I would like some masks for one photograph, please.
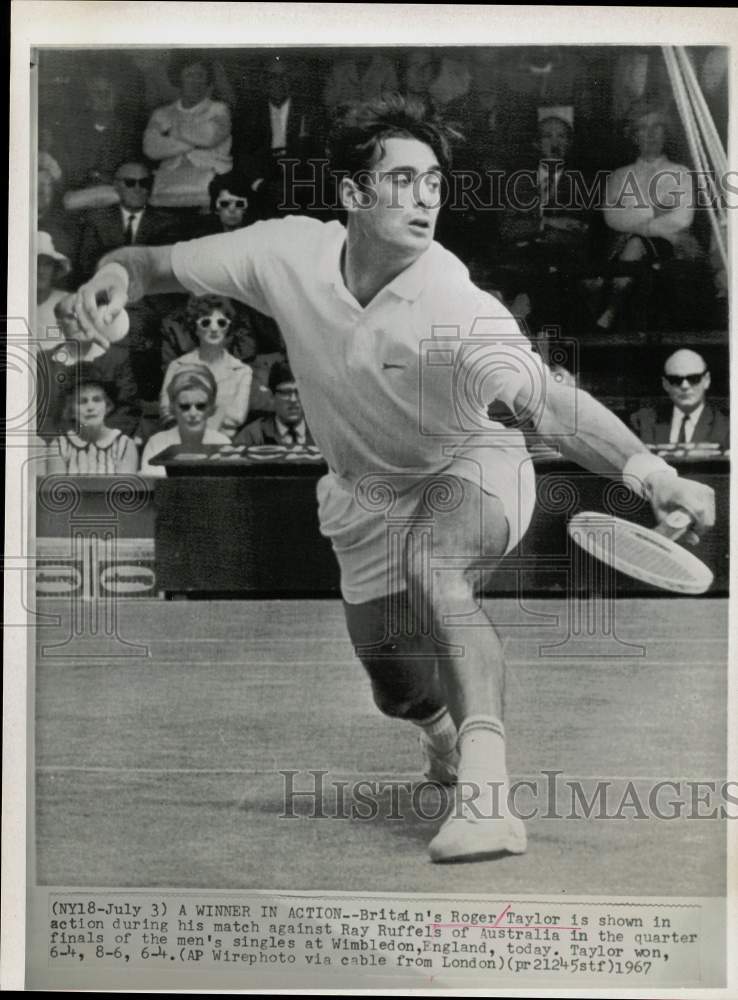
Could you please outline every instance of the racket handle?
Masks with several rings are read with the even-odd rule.
[[[669,515],[654,529],[657,533],[673,540],[677,540],[689,530],[692,524],[692,517],[688,512],[682,509],[677,509],[669,513]]]

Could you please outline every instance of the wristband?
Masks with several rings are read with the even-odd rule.
[[[652,490],[648,482],[649,478],[656,473],[666,473],[675,479],[678,474],[676,469],[661,458],[649,452],[637,452],[628,459],[622,471],[622,476],[624,483],[645,499],[650,499]]]

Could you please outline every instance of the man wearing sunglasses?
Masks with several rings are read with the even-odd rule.
[[[706,399],[711,382],[710,373],[702,356],[692,350],[680,349],[672,354],[665,362],[662,385],[673,405],[656,411],[648,407],[634,414],[632,422],[638,431],[641,438],[646,444],[684,444],[717,443],[724,451],[729,448],[729,418]]]
[[[88,213],[80,238],[79,263],[80,273],[85,279],[92,275],[99,259],[106,253],[122,246],[140,246],[164,244],[183,237],[185,233],[177,233],[169,216],[148,207],[153,181],[151,172],[145,164],[137,162],[124,162],[117,167],[113,183],[119,198],[119,205],[93,210]]]

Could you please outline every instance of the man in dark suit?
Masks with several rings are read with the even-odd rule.
[[[312,177],[309,160],[322,154],[320,143],[316,136],[318,130],[315,113],[316,105],[298,84],[296,67],[280,57],[273,57],[264,66],[262,95],[248,105],[234,117],[233,138],[234,173],[248,179],[251,190],[259,196],[261,214],[268,217],[282,213],[294,214],[304,201],[307,205],[313,201],[306,189],[298,186],[292,191],[292,183]]]
[[[643,441],[648,444],[681,444],[718,443],[723,450],[729,449],[729,417],[706,400],[706,393],[710,386],[710,373],[702,356],[692,350],[680,349],[670,356],[665,363],[662,384],[672,403],[671,407],[658,410],[649,407],[641,409],[631,417],[631,423]]]
[[[94,273],[97,262],[106,252],[127,245],[164,245],[172,242],[180,237],[171,216],[149,208],[148,203],[153,181],[151,172],[145,164],[137,162],[123,162],[116,170],[113,183],[120,200],[120,205],[92,210],[87,215],[81,235],[79,254],[79,272],[86,280]]]
[[[178,223],[173,215],[150,208],[148,204],[153,182],[151,171],[146,164],[133,160],[120,163],[116,170],[113,182],[120,200],[119,205],[92,210],[87,214],[80,238],[78,261],[79,273],[86,279],[91,277],[101,256],[110,251],[126,245],[156,246],[169,244],[189,237],[188,223]],[[158,396],[161,380],[160,348],[158,338],[158,328],[162,313],[172,308],[163,297],[150,296],[133,305],[129,310],[130,327],[129,342],[130,359],[141,397],[146,400],[155,400]]]
[[[268,384],[274,398],[274,413],[260,418],[246,425],[236,437],[234,443],[250,446],[259,445],[283,445],[288,447],[314,445],[314,440],[306,424],[298,389],[288,362],[278,361],[271,367]]]

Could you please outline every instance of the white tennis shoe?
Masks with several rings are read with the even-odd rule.
[[[466,802],[456,804],[429,846],[430,859],[436,863],[488,860],[504,854],[523,854],[527,845],[526,831],[522,820],[508,813],[494,817],[479,817]]]
[[[457,782],[458,772],[459,754],[456,746],[444,754],[435,749],[425,733],[421,731],[419,739],[425,758],[426,766],[424,775],[428,781],[444,785],[453,785]]]

